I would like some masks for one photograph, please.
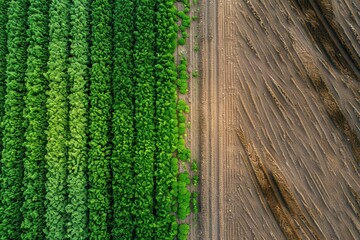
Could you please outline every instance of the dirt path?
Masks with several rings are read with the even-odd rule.
[[[190,118],[192,126],[189,132],[190,144],[194,158],[201,161],[201,209],[198,226],[194,221],[190,239],[328,239],[360,239],[360,184],[358,155],[360,131],[360,83],[356,76],[347,75],[340,65],[336,65],[326,51],[337,48],[324,42],[319,44],[309,30],[309,26],[320,24],[312,11],[303,12],[294,1],[264,0],[201,0],[200,4],[201,18],[190,35],[193,39],[198,26],[200,35],[200,55],[190,54],[197,40],[192,39],[189,51],[192,69],[199,69],[202,78],[191,78],[189,99],[191,111]],[[352,13],[360,7],[350,1],[344,1],[353,8],[345,8],[343,3],[333,3],[334,16],[339,17],[339,26],[344,26],[346,17],[352,25],[343,28],[354,52],[360,52],[359,42],[354,42],[356,32],[350,30],[360,25],[359,16]],[[343,56],[352,68],[356,68],[357,62],[351,62],[354,57]],[[320,44],[327,45],[325,50]]]
[[[200,136],[198,145],[194,147],[200,147],[200,159],[208,159],[208,161],[201,161],[200,169],[201,173],[200,188],[201,186],[201,213],[199,217],[200,223],[199,235],[192,239],[196,239],[201,236],[202,239],[219,239],[220,235],[221,222],[218,218],[222,217],[219,197],[221,194],[219,187],[222,179],[220,178],[221,168],[218,161],[220,157],[221,139],[219,132],[221,117],[220,109],[218,81],[218,71],[217,39],[216,27],[218,19],[214,17],[217,11],[217,5],[215,0],[205,1],[200,2],[200,8],[202,9],[200,27],[199,25],[200,37],[199,42],[201,46],[200,58],[202,61],[200,67],[201,80],[197,86],[200,90],[200,111],[194,114],[200,114]],[[213,121],[208,121],[210,117]]]

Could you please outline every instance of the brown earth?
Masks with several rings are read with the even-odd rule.
[[[193,22],[190,32],[190,40],[187,49],[182,50],[189,58],[191,72],[199,71],[200,77],[190,77],[190,94],[186,97],[190,104],[191,112],[189,118],[191,125],[188,138],[193,157],[199,161],[201,177],[199,189],[201,196],[199,217],[191,216],[192,228],[190,238],[210,240],[219,239],[360,239],[360,86],[359,70],[360,36],[360,2],[349,0],[202,0],[190,10],[193,16],[200,15],[200,19]],[[201,51],[195,51],[198,44]]]

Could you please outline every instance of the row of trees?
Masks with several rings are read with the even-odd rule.
[[[185,116],[180,113],[177,94],[179,82],[174,56],[178,31],[176,11],[173,0],[51,0],[0,0],[0,118],[1,122],[0,147],[2,151],[0,164],[0,239],[124,239],[174,239],[180,230],[183,239],[186,233],[187,226],[179,225],[177,219],[178,206],[183,209],[184,204],[179,195],[181,191],[187,196],[187,184],[178,184],[179,169],[178,156],[184,155],[183,142]],[[179,92],[186,93],[185,86]],[[179,104],[184,108],[182,100]]]

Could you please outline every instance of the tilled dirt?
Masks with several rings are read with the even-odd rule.
[[[192,229],[190,239],[360,239],[360,142],[360,83],[359,79],[360,27],[360,5],[357,1],[305,0],[203,0],[191,10],[194,16],[197,9],[200,14],[200,20],[193,23],[190,32],[190,43],[187,50],[191,71],[199,71],[200,77],[191,77],[189,96],[191,126],[188,139],[193,155],[200,163],[200,174],[201,210],[198,218],[191,217]],[[200,53],[194,53],[194,47],[200,44]]]

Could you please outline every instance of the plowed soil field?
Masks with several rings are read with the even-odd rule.
[[[191,76],[188,99],[191,110],[189,119],[192,124],[187,137],[194,156],[200,163],[200,215],[191,219],[192,229],[190,239],[235,239],[360,239],[360,142],[360,80],[359,76],[360,30],[360,2],[349,0],[202,0],[192,8],[192,16],[199,15],[199,20],[193,22],[190,32],[190,42],[185,51],[191,62],[190,71],[198,72],[200,76]]]

